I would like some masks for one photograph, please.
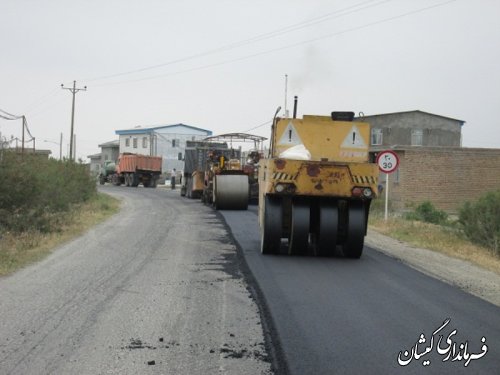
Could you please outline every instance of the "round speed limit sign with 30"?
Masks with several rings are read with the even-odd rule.
[[[390,173],[394,172],[397,168],[399,164],[399,159],[396,153],[392,151],[383,151],[378,154],[376,162],[378,164],[380,171],[381,171],[385,173]]]

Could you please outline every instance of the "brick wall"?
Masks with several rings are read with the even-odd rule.
[[[500,189],[500,149],[454,148],[420,148],[414,149],[396,150],[400,158],[399,176],[391,175],[390,194],[390,201],[395,209],[406,209],[427,200],[431,201],[436,207],[451,212],[456,212],[465,201],[476,199],[485,192]],[[381,182],[386,180],[381,174]]]

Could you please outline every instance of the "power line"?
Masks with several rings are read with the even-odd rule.
[[[267,121],[249,129],[242,131],[245,133],[250,131],[272,123],[272,120],[269,120]]]
[[[43,95],[39,97],[26,106],[25,110],[25,114],[26,113],[30,112],[44,104],[55,95],[58,89],[57,87],[50,90],[50,91]]]
[[[333,19],[335,19],[347,15],[392,1],[393,0],[382,0],[377,3],[369,5],[364,7],[360,7],[360,5],[373,2],[375,0],[369,0],[343,9],[325,14],[325,15],[310,19],[305,21],[290,25],[280,29],[263,34],[257,36],[246,40],[241,42],[237,42],[229,46],[239,47],[239,46],[271,38],[304,28],[316,25],[316,24]],[[359,9],[352,9],[357,8]]]
[[[0,118],[7,120],[15,120],[16,118],[9,117],[3,116],[5,115],[0,114]]]
[[[26,129],[27,132],[31,138],[29,141],[31,141],[33,138],[34,140],[34,138],[29,130],[28,125],[28,124],[27,120],[25,116],[21,116],[24,118],[24,125]]]
[[[363,2],[304,21],[297,23],[272,31],[257,35],[253,37],[212,49],[163,63],[114,74],[107,75],[84,80],[88,82],[107,79],[137,73],[162,67],[174,64],[217,53],[226,51],[243,46],[264,40],[276,37],[281,35],[317,24],[325,21],[343,16],[386,3],[393,0],[383,0],[373,4],[363,7],[363,5],[371,3],[377,0],[368,0]]]
[[[30,114],[30,119],[37,118],[42,115],[56,106],[58,106],[62,103],[65,98],[64,96],[52,96],[49,100],[45,101],[45,103],[39,105],[38,108],[34,109],[33,110],[29,112]]]
[[[0,117],[1,117],[7,120],[16,120],[22,118],[22,116],[20,116],[14,115],[1,109],[0,108],[0,112],[1,112],[5,115],[3,115],[0,113]],[[6,117],[7,116],[9,117]]]
[[[4,110],[0,109],[0,118],[2,118],[8,120],[15,120],[22,119],[22,132],[21,145],[22,149],[21,153],[24,154],[24,147],[25,143],[33,141],[33,150],[35,150],[35,139],[29,130],[28,124],[25,115],[20,116],[14,115]],[[25,129],[31,138],[27,140],[25,140]]]
[[[137,82],[182,74],[214,67],[244,60],[292,48],[306,44],[313,43],[325,39],[352,32],[357,31],[391,21],[409,16],[452,3],[458,0],[449,0],[444,2],[421,8],[401,14],[347,29],[333,33],[328,34],[314,38],[308,40],[290,44],[282,47],[275,48],[252,54],[229,60],[225,60],[218,62],[178,71],[140,78],[121,81],[97,84],[95,85],[96,87],[116,85]]]

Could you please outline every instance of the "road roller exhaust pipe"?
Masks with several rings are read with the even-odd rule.
[[[294,96],[294,105],[293,114],[293,118],[296,119],[297,112],[298,96]]]

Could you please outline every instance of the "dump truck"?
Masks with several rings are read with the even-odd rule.
[[[261,231],[261,253],[266,254],[286,253],[291,255],[310,254],[325,256],[333,255],[339,245],[345,257],[358,258],[362,255],[371,201],[378,195],[378,166],[369,160],[370,125],[365,122],[353,122],[354,112],[332,112],[330,116],[304,115],[302,119],[296,118],[295,109],[293,118],[283,118],[277,117],[278,110],[273,120],[269,153],[268,157],[260,161],[259,180],[259,223]]]
[[[115,171],[109,178],[114,186],[118,186],[122,184],[129,187],[137,187],[141,182],[145,188],[150,187],[154,188],[157,186],[157,182],[162,171],[162,157],[158,156],[152,156],[129,153],[121,153],[117,161]]]

